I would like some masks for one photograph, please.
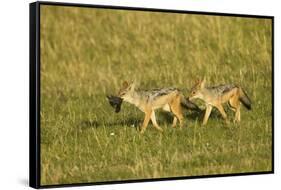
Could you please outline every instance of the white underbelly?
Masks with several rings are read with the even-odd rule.
[[[161,108],[165,111],[170,112],[171,110],[169,105],[167,104],[166,104]]]

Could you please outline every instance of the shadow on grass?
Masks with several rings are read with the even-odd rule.
[[[190,120],[201,120],[199,121],[203,120],[205,113],[205,108],[204,110],[198,111],[193,111],[185,114],[185,117],[189,119]],[[210,118],[217,119],[222,119],[222,116],[216,108],[213,108],[213,109],[209,117],[210,120]],[[233,112],[228,110],[225,110],[228,116],[232,116],[233,114]]]
[[[200,120],[202,120],[204,116],[205,110],[200,110],[202,111],[196,111],[186,112],[184,116],[187,120],[195,121]]]
[[[144,118],[128,117],[130,118],[125,118],[121,120],[104,122],[105,121],[89,120],[84,120],[79,123],[78,127],[80,127],[82,129],[94,128],[107,127],[119,126],[130,127],[137,127],[141,125],[143,121]],[[172,124],[173,120],[173,114],[168,112],[160,112],[156,114],[156,118],[157,122],[159,125],[168,124]],[[203,119],[204,113],[205,110],[199,112],[194,111],[187,113],[185,113],[184,118],[186,120],[197,121],[199,118],[199,120]]]
[[[112,122],[101,122],[94,120],[85,120],[81,122],[80,123],[79,127],[83,129],[93,128],[97,128],[106,126],[107,127],[118,126],[133,127],[138,127],[142,122],[143,121],[139,118],[133,118],[132,117],[122,120],[120,120]]]

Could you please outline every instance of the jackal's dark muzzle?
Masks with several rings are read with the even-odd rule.
[[[122,100],[123,102],[122,98],[116,96],[110,95],[108,96],[107,97],[107,98],[109,102],[110,105],[114,108],[116,113],[120,112],[122,103]]]

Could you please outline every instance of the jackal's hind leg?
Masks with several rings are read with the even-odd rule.
[[[235,113],[235,116],[234,123],[239,122],[240,122],[240,103],[237,95],[236,97],[234,97],[229,100],[229,104],[231,108]]]
[[[183,125],[183,117],[182,110],[180,102],[180,98],[179,96],[177,97],[170,103],[170,107],[172,112],[179,121],[180,125],[181,128]],[[175,120],[174,118],[173,124],[177,122]]]
[[[175,116],[174,115],[172,127],[175,128],[177,123],[177,117]]]
[[[156,112],[152,111],[151,116],[151,120],[153,124],[154,127],[158,130],[162,132],[164,130],[160,127],[158,126],[160,125],[158,125],[156,120],[155,113]]]
[[[237,108],[235,113],[235,117],[234,122],[237,123],[235,122],[240,122],[241,118],[240,113],[240,104]]]
[[[147,127],[151,117],[152,110],[149,110],[145,112],[145,116],[141,129],[141,134],[143,134]]]

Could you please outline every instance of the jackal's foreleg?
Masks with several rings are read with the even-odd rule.
[[[145,116],[141,129],[141,133],[143,134],[147,127],[151,117],[152,111],[153,110],[148,110],[145,112]]]
[[[203,125],[206,125],[209,117],[212,110],[212,106],[210,105],[208,105],[207,104],[206,109],[203,121]]]
[[[158,130],[162,132],[163,130],[161,127],[160,128],[156,120],[155,113],[156,112],[152,111],[151,116],[151,120],[153,124],[154,127]]]

